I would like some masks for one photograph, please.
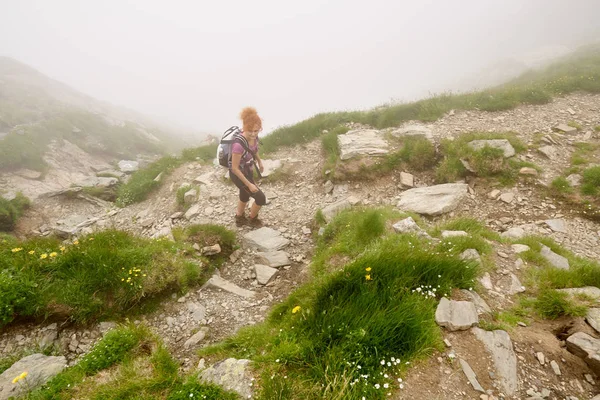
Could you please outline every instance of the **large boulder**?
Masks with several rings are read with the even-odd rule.
[[[11,397],[17,398],[22,395],[43,385],[60,372],[67,367],[67,362],[65,357],[61,356],[48,356],[41,354],[33,354],[23,358],[15,363],[0,375],[0,400],[6,400]],[[13,380],[23,374],[23,378],[13,384]]]
[[[468,185],[464,183],[450,183],[427,187],[411,189],[406,191],[401,194],[397,207],[405,211],[410,211],[426,215],[440,215],[454,210],[467,195]]]
[[[505,139],[493,139],[491,140],[474,140],[468,143],[471,148],[475,150],[480,150],[484,148],[484,147],[488,147],[498,149],[503,151],[503,155],[506,159],[515,155],[515,151],[509,141]]]

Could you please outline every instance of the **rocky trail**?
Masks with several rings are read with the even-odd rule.
[[[197,223],[221,224],[238,233],[240,247],[207,284],[180,297],[174,294],[155,311],[138,318],[161,337],[186,371],[196,368],[200,361],[194,349],[223,340],[241,327],[262,322],[271,308],[307,279],[314,246],[311,228],[316,211],[323,208],[326,217],[340,209],[357,205],[394,206],[406,200],[406,192],[412,188],[434,187],[431,172],[400,175],[400,171],[369,181],[333,183],[323,183],[321,145],[318,140],[305,145],[282,150],[268,157],[275,166],[280,164],[279,179],[260,184],[270,203],[262,209],[261,217],[269,226],[260,229],[260,237],[248,227],[238,228],[234,225],[233,214],[237,200],[237,189],[223,178],[225,170],[218,166],[187,163],[173,172],[147,201],[120,209],[107,202],[90,199],[40,196],[18,226],[19,235],[83,232],[88,233],[111,226],[149,237],[170,236],[172,228]],[[476,327],[478,317],[486,313],[503,311],[515,304],[514,296],[527,290],[520,282],[528,266],[519,256],[522,248],[493,242],[496,268],[482,277],[482,292],[457,292],[452,300],[438,309],[438,323],[443,326],[447,349],[409,368],[402,389],[392,394],[393,399],[591,399],[600,392],[598,384],[600,345],[586,336],[600,337],[593,318],[570,318],[521,324],[511,332],[482,330]],[[437,215],[425,215],[424,220],[429,226],[460,216],[476,218],[495,231],[512,237],[531,233],[550,237],[575,254],[596,260],[600,259],[600,225],[577,215],[567,204],[545,195],[542,189],[568,168],[577,142],[600,144],[599,133],[593,130],[600,122],[600,95],[576,94],[556,99],[548,105],[524,106],[504,112],[453,111],[434,123],[419,126],[419,130],[438,144],[442,138],[455,137],[464,132],[516,132],[523,142],[533,147],[518,157],[541,167],[542,172],[511,187],[496,187],[481,179],[468,179],[456,207]],[[41,348],[55,343],[70,363],[87,351],[114,323],[105,322],[81,329],[59,324],[20,324],[0,331],[0,356],[9,356],[20,349]],[[184,184],[198,185],[198,196],[186,212],[179,212],[175,191]],[[2,183],[18,191],[18,185],[35,185],[35,181],[20,176],[18,180]],[[568,130],[567,122],[576,122],[582,129]],[[591,290],[596,299],[600,301],[599,289]],[[563,124],[566,131],[555,131]],[[46,186],[55,189],[56,182]]]

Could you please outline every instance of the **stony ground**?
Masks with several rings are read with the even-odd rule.
[[[337,200],[353,196],[363,204],[378,205],[395,205],[404,189],[399,185],[399,172],[367,182],[342,182],[335,185],[332,193],[326,193],[322,171],[323,163],[319,141],[285,150],[268,157],[281,160],[284,171],[276,181],[260,184],[270,201],[260,215],[270,227],[280,231],[291,243],[285,250],[292,261],[290,266],[279,270],[275,278],[265,286],[259,285],[254,276],[255,253],[240,240],[241,249],[218,272],[222,278],[255,293],[254,298],[246,298],[212,287],[197,288],[182,296],[174,295],[153,313],[140,318],[162,337],[186,369],[194,368],[199,360],[188,340],[201,328],[206,335],[199,345],[215,343],[234,333],[241,327],[262,321],[273,304],[280,302],[297,286],[309,278],[309,265],[314,247],[310,227],[317,210]],[[513,226],[523,226],[526,231],[549,236],[577,254],[599,260],[600,228],[598,224],[577,216],[567,205],[546,196],[541,188],[569,167],[569,158],[577,141],[599,142],[593,127],[600,124],[600,96],[577,94],[562,98],[544,106],[526,106],[503,112],[456,111],[429,125],[436,141],[470,131],[517,132],[525,143],[534,145],[546,135],[550,137],[557,157],[549,158],[534,149],[521,156],[543,168],[540,176],[509,188],[491,187],[488,182],[475,179],[469,180],[471,190],[468,199],[455,211],[442,217],[426,220],[430,225],[457,216],[476,217],[500,233]],[[176,170],[149,200],[118,210],[107,204],[58,197],[39,199],[25,218],[20,222],[19,233],[42,232],[59,223],[69,226],[95,217],[100,219],[86,230],[111,226],[149,236],[157,235],[169,228],[202,222],[222,224],[237,232],[239,237],[249,232],[250,228],[235,228],[233,214],[237,200],[235,187],[222,178],[224,170],[219,167],[189,163]],[[600,392],[598,385],[585,363],[564,349],[564,341],[557,333],[578,329],[592,334],[593,330],[581,319],[536,322],[529,326],[520,326],[510,333],[518,359],[519,390],[515,398],[537,398],[543,394],[549,399],[587,399]],[[444,333],[451,347],[415,364],[408,372],[403,389],[396,392],[392,398],[439,399],[491,398],[502,393],[494,386],[494,369],[490,356],[470,331]],[[19,348],[34,346],[41,341],[56,341],[71,360],[85,352],[109,325],[105,324],[77,330],[66,325],[48,324],[42,325],[24,324],[0,331],[0,354],[9,354]],[[493,294],[480,293],[493,310],[501,310],[511,306],[513,296],[508,293],[507,276],[512,273],[520,277],[527,266],[517,263],[518,256],[510,247],[497,245],[496,252],[497,269],[489,274],[496,287],[507,289]],[[200,186],[197,214],[189,218],[171,218],[178,210],[174,193],[183,183],[195,183]],[[477,393],[469,384],[458,362],[459,358],[468,361],[488,394]],[[571,121],[581,124],[582,130],[569,134],[553,133],[552,128]],[[553,230],[542,221],[554,218],[566,220],[566,230],[561,233]],[[432,184],[431,173],[415,174],[416,185]],[[549,364],[552,359],[560,365],[561,375],[557,376]],[[499,194],[513,193],[511,202],[501,200]],[[547,359],[541,364],[538,355],[541,351]],[[491,196],[496,188],[501,192]]]

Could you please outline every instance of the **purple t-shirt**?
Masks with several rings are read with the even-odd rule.
[[[251,152],[247,152],[240,161],[240,168],[249,168],[252,164],[253,158]],[[237,154],[243,154],[245,152],[243,145],[237,142],[233,142],[231,149],[232,153]],[[254,145],[249,144],[249,148],[256,154],[258,151],[258,141],[255,141]]]

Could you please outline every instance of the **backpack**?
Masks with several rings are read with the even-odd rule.
[[[242,136],[241,131],[238,126],[232,126],[224,132],[220,141],[217,152],[217,158],[221,166],[228,168],[230,168],[231,156],[231,148],[233,143],[236,142],[240,143],[244,149],[244,154],[243,152],[242,158],[249,152],[251,153],[254,159],[254,153],[250,150],[246,139]]]

